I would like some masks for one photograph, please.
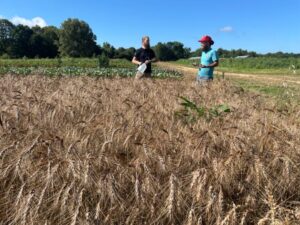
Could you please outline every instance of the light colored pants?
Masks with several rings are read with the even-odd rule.
[[[138,79],[147,78],[151,78],[152,76],[152,74],[150,73],[146,73],[142,74],[142,73],[138,71],[136,74],[135,79],[140,80]]]

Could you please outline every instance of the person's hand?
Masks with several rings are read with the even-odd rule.
[[[208,68],[208,66],[204,65],[200,65],[200,68]]]
[[[151,64],[151,60],[146,60],[145,63],[147,66],[150,62]]]

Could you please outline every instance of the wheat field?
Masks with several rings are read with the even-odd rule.
[[[49,78],[44,76],[13,76],[7,75],[0,78],[1,109],[0,116],[0,224],[43,225],[83,225],[87,224],[130,225],[154,224],[179,225],[246,225],[250,224],[269,225],[292,225],[300,224],[300,113],[299,106],[291,104],[278,106],[277,101],[234,87],[229,81],[217,81],[209,87],[200,87],[189,80],[143,80],[135,83],[132,79],[98,79],[86,77]],[[210,119],[200,118],[192,123],[187,123],[175,114],[181,109],[179,96],[184,96],[205,107],[227,103],[232,112]]]

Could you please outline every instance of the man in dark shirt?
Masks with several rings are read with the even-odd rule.
[[[136,75],[136,79],[140,79],[145,77],[147,78],[151,78],[152,72],[152,68],[151,63],[156,62],[156,57],[154,52],[150,47],[150,38],[147,36],[146,36],[142,38],[142,48],[138,49],[135,54],[131,62],[139,66],[143,64],[144,62],[147,66],[147,68],[144,73],[141,73],[139,70]]]

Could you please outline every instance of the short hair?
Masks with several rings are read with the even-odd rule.
[[[142,41],[143,43],[146,39],[150,40],[150,37],[149,36],[146,36],[142,37]]]

